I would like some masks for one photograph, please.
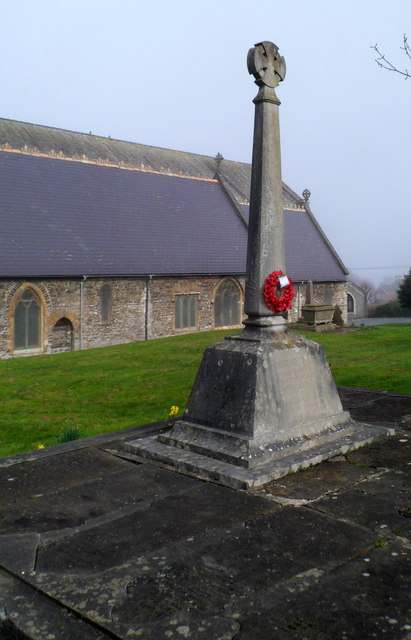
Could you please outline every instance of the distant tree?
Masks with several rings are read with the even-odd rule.
[[[364,291],[366,298],[367,305],[368,304],[372,304],[375,300],[375,292],[376,290],[374,285],[370,280],[362,279],[363,280],[359,280],[355,283]]]
[[[408,274],[404,276],[402,283],[401,283],[397,292],[399,301],[402,307],[411,309],[411,267]]]
[[[374,44],[376,45],[370,47],[379,55],[374,61],[382,68],[397,73],[404,76],[406,80],[411,77],[411,73],[405,68],[401,69],[389,61],[386,57],[380,50],[378,44]],[[405,53],[405,56],[411,60],[411,48],[408,42],[406,34],[404,34],[403,41],[404,46],[400,47]]]
[[[384,278],[376,289],[374,303],[378,304],[382,304],[386,302],[398,300],[397,295],[397,291],[402,281],[403,277],[397,275],[393,277],[388,277]]]

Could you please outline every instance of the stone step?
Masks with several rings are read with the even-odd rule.
[[[167,445],[159,441],[156,436],[126,442],[123,446],[125,450],[136,455],[175,469],[176,471],[204,479],[209,480],[237,489],[247,489],[263,485],[275,479],[308,467],[368,444],[381,437],[394,435],[395,430],[390,428],[358,424],[358,428],[354,431],[332,440],[302,451],[295,450],[288,455],[275,460],[271,460],[252,469],[242,467],[189,450]]]

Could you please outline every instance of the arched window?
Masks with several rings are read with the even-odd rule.
[[[347,296],[347,312],[349,313],[353,313],[354,311],[354,299],[352,295],[348,293]]]
[[[216,293],[214,303],[215,326],[218,327],[240,325],[240,293],[238,288],[232,280],[224,280],[219,286]]]
[[[66,351],[72,350],[73,346],[73,326],[69,319],[64,317],[57,321],[52,330],[51,343],[51,347],[53,350]]]
[[[112,320],[112,293],[110,285],[103,285],[101,289],[101,319],[102,323],[110,323]]]
[[[324,304],[332,304],[333,298],[333,291],[332,287],[328,286],[324,288]]]
[[[14,316],[14,350],[27,349],[41,348],[41,304],[39,298],[33,289],[27,288],[21,294],[16,302]]]

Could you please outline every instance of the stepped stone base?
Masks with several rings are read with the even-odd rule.
[[[377,438],[395,434],[395,429],[371,426],[352,422],[350,428],[342,431],[335,439],[321,444],[316,442],[312,444],[312,448],[302,449],[290,447],[283,455],[276,457],[274,453],[265,459],[262,457],[260,466],[244,466],[231,462],[229,456],[220,458],[214,457],[215,451],[203,449],[203,453],[199,453],[200,447],[196,451],[189,442],[186,449],[182,446],[182,442],[174,441],[175,446],[170,446],[173,442],[173,438],[164,437],[167,442],[163,442],[163,437],[155,436],[125,443],[125,450],[136,455],[175,469],[176,471],[208,480],[237,489],[248,489],[261,486],[275,479],[319,463],[335,456],[345,454],[373,441]]]
[[[172,467],[176,470],[238,488],[256,487],[294,471],[357,448],[379,437],[392,434],[393,430],[355,423],[342,407],[326,358],[321,347],[301,336],[288,331],[277,333],[247,328],[239,335],[216,344],[206,350],[183,419],[176,422],[170,431],[154,437],[128,442],[125,446],[127,451]]]

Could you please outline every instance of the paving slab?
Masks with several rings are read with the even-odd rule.
[[[408,473],[401,471],[388,471],[366,482],[362,482],[351,488],[344,489],[340,492],[325,497],[315,503],[314,508],[345,521],[361,525],[381,536],[395,535],[410,538],[411,530],[411,485],[410,481],[411,469],[409,468]]]
[[[122,460],[93,447],[88,447],[84,449],[71,451],[53,456],[48,452],[47,456],[40,456],[36,459],[23,464],[16,464],[12,466],[3,466],[0,470],[0,502],[9,499],[13,503],[24,497],[32,497],[61,488],[62,484],[66,488],[72,487],[92,479],[105,477],[124,469],[127,465]]]
[[[407,394],[385,392],[360,388],[346,387],[339,386],[338,390],[344,409],[349,411],[353,419],[362,422],[377,422],[381,424],[388,422],[398,423],[402,415],[411,414],[411,395]]]
[[[132,557],[167,545],[186,536],[190,536],[205,529],[228,525],[234,522],[245,522],[262,514],[272,511],[278,507],[261,498],[255,498],[246,494],[212,484],[198,481],[192,487],[193,479],[187,478],[187,491],[183,493],[176,493],[148,503],[138,511],[110,521],[99,523],[95,527],[68,533],[67,537],[41,543],[37,550],[36,570],[43,571],[78,573],[100,571],[125,562]],[[171,471],[165,471],[172,479],[175,474]]]
[[[385,548],[372,550],[366,556],[341,565],[330,572],[313,572],[300,576],[300,580],[289,581],[257,602],[250,602],[249,614],[238,617],[240,629],[235,640],[254,640],[259,637],[268,640],[331,640],[362,639],[366,640],[388,638],[405,639],[410,637],[411,577],[410,566],[411,554],[409,548],[393,544]]]
[[[0,540],[0,565],[7,568],[18,575],[22,575],[34,571],[38,545],[41,539],[40,533],[35,533],[21,534],[17,533],[8,535],[1,535]]]
[[[265,591],[274,587],[283,580],[311,570],[325,570],[358,555],[367,554],[374,545],[373,536],[365,529],[335,521],[313,510],[287,508],[275,510],[267,515],[245,522],[205,530],[173,543],[160,546],[154,551],[141,554],[137,560],[94,576],[92,583],[85,575],[45,575],[40,566],[29,579],[41,589],[46,585],[48,592],[71,609],[86,617],[90,617],[122,636],[132,629],[143,637],[167,637],[175,627],[187,627],[195,638],[219,637],[230,630],[238,631],[236,616],[247,604],[249,598],[264,598]],[[324,544],[318,545],[317,533],[320,529],[324,536]],[[150,549],[151,545],[148,540],[145,548]]]
[[[407,430],[398,431],[394,437],[378,442],[373,443],[365,448],[354,451],[347,455],[347,460],[352,463],[360,465],[379,467],[387,467],[399,469],[402,468],[409,469],[411,461],[411,431]]]
[[[133,457],[123,450],[129,433],[110,434],[0,461],[0,612],[0,640],[102,640],[207,638],[213,640],[280,639],[369,640],[373,638],[411,640],[410,597],[410,431],[404,428],[403,414],[410,414],[409,397],[383,394],[380,404],[390,408],[390,424],[401,428],[395,436],[265,485],[261,490],[241,491],[180,474]],[[347,391],[347,401],[372,416],[378,405],[378,392]],[[140,434],[153,433],[152,425]]]
[[[43,532],[65,528],[78,527],[91,520],[108,516],[114,518],[140,507],[144,503],[181,491],[187,491],[196,485],[195,481],[177,474],[172,474],[160,468],[130,464],[117,458],[113,458],[118,465],[115,471],[109,467],[108,472],[104,473],[107,458],[114,457],[103,454],[100,470],[93,479],[88,470],[82,483],[79,477],[75,485],[65,484],[64,473],[60,476],[60,482],[49,488],[46,477],[44,485],[36,484],[36,492],[20,498],[18,511],[11,495],[0,501],[1,506],[0,525],[2,531],[24,532],[35,531]]]
[[[0,625],[1,640],[25,640],[30,637],[40,640],[105,640],[112,637],[96,625],[88,621],[82,619],[77,615],[14,577],[0,570],[0,590],[2,594],[2,611],[7,616]]]
[[[376,470],[372,465],[368,466],[364,464],[358,465],[347,461],[346,457],[340,456],[306,469],[303,474],[299,472],[290,474],[280,479],[268,483],[260,490],[255,493],[259,495],[265,495],[282,504],[291,504],[299,506],[315,501],[328,494],[345,487],[351,486],[368,478],[375,476]]]

